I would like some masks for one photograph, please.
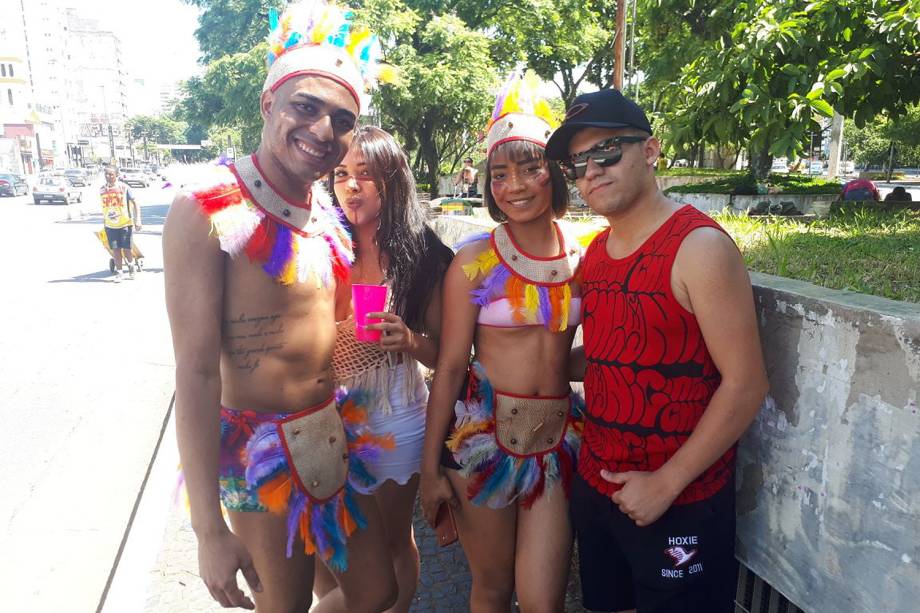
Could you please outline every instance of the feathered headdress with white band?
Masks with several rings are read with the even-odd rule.
[[[487,155],[490,155],[495,147],[502,143],[514,140],[530,141],[544,147],[550,135],[558,123],[546,101],[537,94],[541,82],[534,72],[528,71],[522,75],[518,72],[513,73],[506,82],[498,94],[492,116],[487,127]]]
[[[334,80],[348,89],[362,111],[367,109],[369,92],[379,80],[390,81],[394,78],[392,67],[380,64],[381,49],[378,37],[365,27],[355,27],[352,21],[353,12],[322,0],[302,0],[288,6],[280,15],[274,8],[269,11],[270,34],[268,38],[269,50],[267,55],[268,73],[262,91],[274,91],[290,78],[306,75],[316,75]]]

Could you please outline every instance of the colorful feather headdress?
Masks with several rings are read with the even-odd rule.
[[[487,155],[490,155],[495,147],[502,143],[514,140],[523,140],[533,142],[544,147],[553,130],[558,123],[547,102],[538,95],[540,80],[533,71],[528,71],[522,75],[518,72],[513,73],[499,92],[492,116],[487,127]]]
[[[353,12],[322,0],[301,0],[288,6],[280,16],[275,8],[269,11],[270,33],[268,39],[269,48],[267,59],[269,70],[263,89],[274,91],[290,78],[305,75],[316,75],[331,79],[347,88],[361,109],[367,109],[367,94],[379,80],[392,82],[394,74],[391,67],[379,64],[381,49],[378,37],[365,27],[355,27],[352,22]]]

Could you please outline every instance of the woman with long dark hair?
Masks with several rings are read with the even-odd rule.
[[[545,158],[544,147],[551,130],[549,107],[536,97],[536,76],[511,79],[498,98],[487,135],[487,162],[484,195],[491,217],[500,224],[489,234],[470,238],[457,254],[444,279],[444,304],[440,353],[428,407],[428,421],[421,480],[421,500],[426,519],[433,523],[442,504],[454,507],[458,533],[471,568],[470,612],[476,613],[508,612],[515,591],[522,613],[555,613],[562,612],[573,538],[567,510],[567,491],[580,441],[581,401],[570,391],[567,368],[572,340],[579,321],[580,290],[574,276],[582,250],[556,221],[568,208],[568,190],[560,168]]]
[[[375,434],[392,433],[395,446],[367,465],[376,483],[366,489],[373,494],[383,517],[399,589],[398,603],[389,611],[408,612],[415,591],[419,572],[419,558],[412,531],[412,518],[418,483],[428,392],[420,366],[431,368],[436,364],[440,330],[441,280],[454,255],[427,225],[427,210],[418,200],[415,183],[404,152],[390,134],[371,125],[359,128],[343,161],[332,171],[332,190],[352,232],[355,257],[349,283],[340,284],[337,296],[337,338],[333,362],[337,383],[349,389],[368,392],[369,425]],[[366,329],[383,331],[379,343],[357,341],[351,298],[351,283],[388,286],[388,311],[368,315],[380,322],[367,325]],[[319,596],[336,585],[330,573],[318,572],[314,587]]]

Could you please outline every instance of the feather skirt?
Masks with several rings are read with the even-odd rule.
[[[555,449],[525,457],[514,456],[504,451],[496,440],[495,394],[480,365],[474,364],[473,369],[478,385],[477,395],[457,404],[457,427],[445,443],[461,468],[460,473],[470,480],[467,496],[474,504],[491,508],[503,508],[514,502],[528,509],[545,493],[549,495],[553,487],[561,483],[567,497],[580,447],[585,401],[573,391],[570,395],[570,412],[563,440]]]
[[[376,481],[367,468],[367,464],[378,461],[382,453],[394,447],[392,435],[378,436],[371,434],[368,428],[365,395],[359,391],[346,392],[341,389],[337,394],[337,402],[345,430],[349,455],[348,476],[345,486],[334,496],[324,501],[314,499],[297,485],[284,451],[280,423],[266,422],[257,427],[247,445],[245,454],[246,480],[257,490],[260,502],[271,512],[287,515],[287,535],[286,556],[291,557],[295,540],[299,535],[307,555],[317,555],[335,572],[344,572],[348,565],[346,541],[356,530],[366,528],[366,520],[356,503],[354,485],[371,486]]]

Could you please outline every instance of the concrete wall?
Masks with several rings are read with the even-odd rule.
[[[740,444],[738,471],[738,558],[807,612],[854,611],[917,612],[920,593],[920,419],[917,402],[920,391],[920,305],[821,288],[809,284],[754,273],[756,299],[772,397]]]
[[[696,184],[720,179],[721,175],[699,176],[671,176],[657,174],[656,179],[659,189],[666,191],[674,187],[689,184]]]
[[[917,611],[920,600],[920,362],[920,305],[824,288],[792,280],[752,273],[765,358],[771,385],[771,396],[740,444],[737,475],[738,501],[737,555],[741,561],[808,613],[879,611],[902,613]],[[439,218],[432,223],[446,244],[455,244],[462,236],[491,229],[492,221],[467,217]]]
[[[798,210],[803,213],[824,216],[828,213],[832,202],[837,199],[837,195],[777,194],[752,195],[706,194],[691,194],[675,193],[668,196],[679,202],[691,204],[702,211],[719,211],[730,206],[733,210],[744,212],[762,202],[779,205],[789,202]]]

